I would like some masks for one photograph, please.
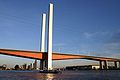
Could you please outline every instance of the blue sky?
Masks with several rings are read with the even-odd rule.
[[[119,6],[120,2],[119,0],[70,0],[57,0],[51,2],[54,3],[54,19],[53,40],[53,51],[56,52],[66,53],[79,54],[85,55],[102,56],[113,57],[120,58],[120,4]],[[39,51],[40,49],[40,45],[41,25],[41,21],[42,13],[44,13],[48,14],[48,7],[50,0],[0,0],[0,48],[18,49],[27,50],[32,50]],[[30,63],[34,61],[32,60],[26,59],[0,55],[0,64],[7,63],[5,64],[14,65],[14,63],[17,63],[21,64],[24,63]],[[59,65],[57,66],[73,65],[85,63],[90,61],[88,61],[84,62],[83,60],[69,60],[64,64],[62,63],[66,61],[56,61],[54,62],[54,66]]]

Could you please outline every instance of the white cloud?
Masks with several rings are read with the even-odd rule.
[[[87,38],[91,38],[94,34],[86,32],[84,32],[83,35]]]
[[[63,43],[57,43],[55,44],[52,45],[56,47],[62,46],[65,46],[67,44]]]
[[[106,31],[107,32],[84,32],[83,35],[84,36],[87,38],[90,38],[99,36],[103,36],[107,35],[111,36],[111,33]]]

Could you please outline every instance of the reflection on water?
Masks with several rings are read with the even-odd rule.
[[[60,74],[52,74],[40,73],[32,71],[0,71],[0,80],[120,80],[120,72],[119,70],[115,71],[116,70],[108,71],[86,71],[80,70],[82,71],[65,71]]]
[[[55,75],[54,77],[55,74],[49,74],[41,73],[37,73],[36,76],[36,80],[51,80],[55,79]]]
[[[46,78],[48,79],[52,79],[51,80],[55,77],[54,76],[53,74],[46,74]]]

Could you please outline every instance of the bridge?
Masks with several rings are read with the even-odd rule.
[[[52,60],[61,60],[76,59],[85,59],[90,60],[99,61],[100,65],[100,69],[107,69],[108,67],[107,62],[111,61],[114,62],[115,68],[118,68],[118,64],[117,64],[119,61],[119,69],[120,67],[120,59],[113,58],[101,57],[92,56],[80,55],[75,55],[75,52],[74,54],[70,54],[66,53],[68,54],[62,53],[56,53],[52,51],[52,34],[53,18],[53,4],[50,3],[49,12],[48,27],[48,46],[47,44],[48,49],[46,53],[45,48],[45,34],[46,18],[46,14],[43,14],[42,21],[42,29],[41,44],[41,48],[40,52],[34,51],[28,51],[20,50],[4,49],[0,49],[0,54],[12,56],[23,57],[25,58],[36,59],[40,60],[41,64],[40,62],[41,66],[41,69],[44,69],[45,67],[49,70],[53,69],[52,68]],[[104,66],[103,64],[104,62]]]
[[[118,68],[117,63],[118,61],[119,63],[119,68],[120,66],[120,59],[112,58],[102,57],[90,56],[82,55],[68,54],[69,53],[65,54],[61,53],[54,53],[56,52],[52,53],[52,60],[62,60],[77,59],[84,59],[98,61],[100,62],[100,68],[102,69],[107,69],[107,65],[108,67],[107,62],[114,62],[116,68]],[[19,50],[5,49],[0,49],[0,54],[12,56],[20,57],[33,59],[42,60],[47,60],[48,58],[48,54],[47,56],[48,53],[47,52],[43,52],[31,51]],[[103,66],[102,62],[104,62],[104,64]],[[104,68],[102,67],[104,66]]]

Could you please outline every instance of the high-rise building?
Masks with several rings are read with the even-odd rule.
[[[33,64],[33,69],[36,70],[37,68],[37,60],[35,60],[35,62]]]

